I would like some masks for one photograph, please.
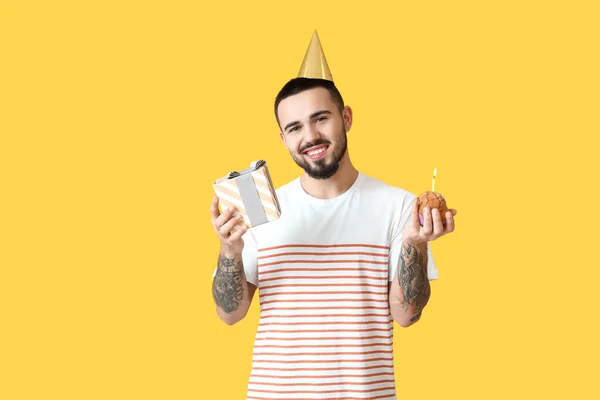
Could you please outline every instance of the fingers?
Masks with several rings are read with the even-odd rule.
[[[213,224],[218,217],[219,215],[218,202],[219,204],[218,197],[216,196],[217,195],[213,196],[212,201],[210,206],[211,220]]]
[[[430,208],[426,206],[423,210],[423,215],[424,223],[423,221],[422,231],[425,236],[430,236],[433,232],[433,228],[432,217],[431,213]]]
[[[230,233],[233,229],[235,225],[242,221],[242,217],[238,214],[238,215],[233,217],[230,219],[224,224],[218,228],[219,234],[223,237],[228,238]]]
[[[418,227],[420,224],[420,220],[418,214],[418,205],[416,200],[412,205],[411,210],[411,225]]]
[[[456,210],[451,210],[446,213],[446,232],[453,232],[455,228],[454,217],[455,214],[456,216]],[[454,213],[451,212],[454,211]]]
[[[439,210],[435,207],[432,211],[433,233],[434,236],[437,237],[441,236],[444,232],[444,228],[442,219]]]
[[[240,229],[239,229],[231,235],[229,239],[232,241],[238,241],[247,230],[247,226],[246,225],[242,225]]]
[[[215,227],[215,229],[220,230],[221,227],[230,220],[233,215],[235,211],[235,208],[231,207],[229,207],[220,214],[216,219],[214,223]]]
[[[219,214],[218,205],[218,197],[214,195],[211,205],[211,217],[214,228],[217,233],[221,238],[226,239],[231,239],[230,232],[234,229],[235,225],[242,221],[242,217],[238,214],[238,215],[234,217],[235,209],[234,207],[230,207]]]

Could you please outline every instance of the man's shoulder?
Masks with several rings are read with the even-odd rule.
[[[407,200],[411,201],[416,199],[417,197],[414,193],[402,187],[391,184],[381,179],[362,173],[361,189],[369,191],[373,191],[377,194],[383,195],[387,198],[395,200]]]
[[[275,189],[276,196],[280,198],[286,197],[296,189],[300,178],[298,177],[297,177],[293,179],[286,183],[281,185]]]

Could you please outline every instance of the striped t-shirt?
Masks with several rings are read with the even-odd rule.
[[[299,178],[276,190],[283,212],[278,220],[252,228],[244,236],[243,260],[247,281],[257,286],[260,305],[260,320],[255,339],[251,373],[248,384],[247,399],[396,399],[393,354],[393,321],[388,304],[388,284],[394,276],[399,255],[402,230],[410,220],[410,205],[417,197],[408,191],[390,186],[359,172],[358,178],[348,191],[333,199],[317,199],[304,192]],[[429,249],[428,275],[430,280],[439,278]]]

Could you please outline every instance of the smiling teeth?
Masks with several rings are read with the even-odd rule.
[[[307,154],[310,156],[318,155],[319,154],[325,151],[326,148],[324,147],[322,148],[321,148],[317,150],[308,152]]]

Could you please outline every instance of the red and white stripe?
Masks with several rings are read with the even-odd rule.
[[[254,348],[252,370],[248,387],[247,399],[395,399],[393,359],[393,323],[388,304],[388,266],[389,246],[351,243],[326,245],[294,244],[258,249],[258,280],[261,315]]]

